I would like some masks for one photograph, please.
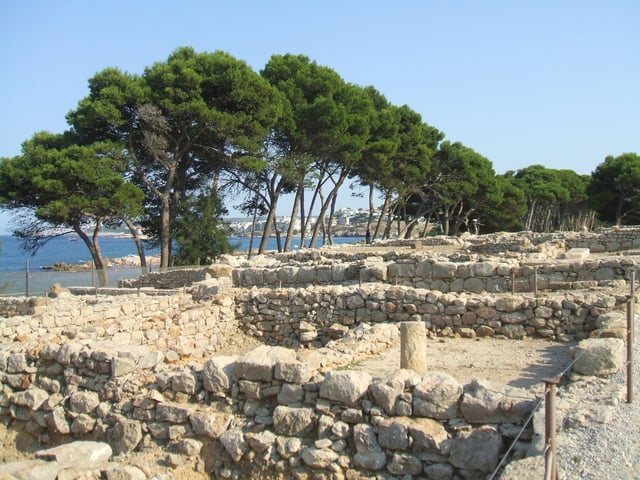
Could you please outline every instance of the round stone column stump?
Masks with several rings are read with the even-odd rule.
[[[405,369],[412,369],[418,373],[422,374],[427,372],[427,352],[426,329],[424,322],[418,321],[400,322],[400,329],[401,348],[400,355],[400,368]]]

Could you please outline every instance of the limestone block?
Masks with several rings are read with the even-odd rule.
[[[273,414],[273,422],[275,431],[280,435],[303,437],[311,433],[315,426],[317,416],[313,409],[305,407],[291,407],[280,405],[275,408]]]
[[[370,388],[370,391],[377,405],[383,408],[388,415],[393,415],[395,412],[396,403],[401,394],[403,393],[404,385],[394,384],[396,385],[390,385],[382,381],[379,381],[372,384]]]
[[[464,280],[463,286],[463,290],[465,291],[479,293],[485,291],[486,287],[484,281],[480,278],[475,277],[471,277]]]
[[[56,479],[59,472],[64,467],[56,462],[52,462],[39,460],[27,460],[23,461],[17,461],[4,464],[0,464],[0,478],[5,479]]]
[[[296,455],[301,451],[303,444],[299,438],[295,437],[291,437],[278,436],[276,439],[276,446],[278,454],[284,458],[284,459],[288,459]]]
[[[478,262],[472,264],[472,271],[474,276],[479,277],[488,277],[493,276],[496,274],[498,267],[498,263],[488,262]]]
[[[243,433],[241,429],[228,430],[228,431],[221,435],[219,439],[221,443],[234,462],[239,462],[243,455],[249,451],[248,443],[245,441]]]
[[[458,414],[458,404],[463,392],[463,388],[457,380],[450,375],[440,372],[430,372],[425,375],[420,383],[414,388],[413,395],[413,409],[414,415],[438,419],[446,419],[455,418]]]
[[[296,361],[296,356],[295,351],[282,347],[272,347],[264,345],[259,347],[248,353],[242,356],[236,361],[235,370],[237,378],[241,379],[270,382],[274,379],[274,370],[276,363],[280,361],[291,362]]]
[[[454,473],[454,469],[450,464],[446,463],[433,463],[435,464],[428,465],[424,467],[424,472],[430,480],[449,480],[453,477]]]
[[[413,439],[412,448],[416,453],[423,452],[439,452],[443,443],[448,437],[447,431],[440,422],[429,418],[414,418],[409,425],[409,436]]]
[[[148,478],[143,471],[139,467],[131,465],[116,465],[109,468],[105,471],[106,480],[145,480]]]
[[[363,371],[346,370],[342,371],[328,372],[320,387],[319,396],[332,401],[342,403],[348,406],[353,406],[362,396],[366,394],[372,379],[371,375]]]
[[[217,356],[205,362],[203,366],[202,375],[203,385],[206,390],[217,394],[221,394],[228,391],[236,378],[235,371],[235,363],[239,356]]]
[[[596,320],[596,329],[605,329],[626,328],[627,324],[627,316],[626,312],[622,311],[613,311],[600,314]]]
[[[409,438],[408,431],[409,417],[397,417],[390,419],[381,419],[375,427],[378,437],[378,442],[381,447],[393,450],[406,450],[409,446]]]
[[[194,456],[199,455],[203,447],[203,443],[195,439],[189,438],[185,438],[180,441],[176,446],[177,449],[181,454],[189,456]]]
[[[302,386],[297,384],[286,383],[282,385],[282,386],[277,396],[278,404],[283,405],[290,405],[296,403],[301,403],[304,399],[305,392]]]
[[[99,395],[95,392],[89,391],[76,391],[71,394],[69,400],[69,410],[76,413],[82,413],[86,414],[92,412],[100,403]]]
[[[522,324],[509,324],[503,326],[500,330],[503,335],[510,339],[521,339],[527,336],[527,332],[525,328]]]
[[[456,264],[447,262],[435,262],[432,266],[432,278],[437,279],[454,279],[456,276],[456,271],[457,269]]]
[[[70,433],[70,427],[65,415],[65,411],[63,407],[57,407],[46,417],[48,426],[53,430],[58,433],[62,434],[66,434]]]
[[[31,373],[36,370],[28,366],[28,360],[26,354],[22,353],[12,353],[7,356],[6,361],[6,372],[11,374],[22,373]]]
[[[460,411],[466,420],[470,423],[488,424],[493,423],[513,423],[520,424],[531,412],[534,406],[534,399],[526,400],[522,397],[529,397],[526,391],[519,392],[517,397],[510,397],[498,391],[498,387],[486,381],[475,379],[464,387],[464,394],[460,407]]]
[[[411,476],[420,475],[422,472],[422,461],[413,455],[408,453],[395,452],[390,463],[387,467],[387,470],[394,475]]]
[[[328,468],[338,460],[339,455],[331,449],[310,447],[304,449],[301,454],[301,458],[306,465],[312,468],[316,468],[320,469],[324,468]]]
[[[88,470],[96,467],[109,460],[112,454],[112,448],[108,443],[91,441],[77,441],[73,442],[37,452],[35,458],[56,462],[62,466],[76,467],[80,465]]]
[[[386,464],[387,457],[384,451],[379,445],[373,425],[361,423],[354,426],[353,436],[356,452],[354,459],[356,466],[371,470],[381,470]]]
[[[501,435],[494,427],[484,426],[467,431],[460,431],[457,436],[453,441],[449,459],[450,463],[455,467],[462,469],[485,473],[491,473],[496,467],[503,449],[503,440]]]
[[[187,406],[177,404],[165,403],[159,403],[156,408],[156,417],[158,421],[164,421],[175,424],[186,422],[189,416],[193,411]]]
[[[317,275],[315,267],[303,267],[298,270],[295,280],[296,284],[300,285],[315,284],[317,281]]]
[[[393,280],[397,277],[402,277],[411,278],[415,277],[416,269],[416,265],[413,263],[390,263],[387,268],[387,278]]]
[[[94,428],[96,423],[95,419],[87,414],[78,414],[73,420],[71,424],[70,429],[71,433],[78,435],[83,435],[91,432]]]
[[[143,436],[141,424],[139,422],[122,417],[117,417],[113,427],[108,433],[109,443],[113,449],[114,454],[118,455],[122,453],[127,453],[133,451],[141,441]]]
[[[198,391],[199,387],[198,383],[198,379],[195,373],[191,370],[186,370],[175,375],[171,379],[171,389],[175,392],[180,392],[185,393],[189,395],[194,395]]]
[[[306,364],[297,360],[292,362],[284,362],[280,361],[276,363],[275,367],[274,374],[276,380],[282,380],[286,382],[301,384],[308,382],[312,372]]]
[[[264,452],[268,449],[275,444],[277,436],[268,430],[263,431],[263,432],[247,434],[246,440],[251,449],[259,453]]]
[[[227,431],[231,424],[233,418],[231,414],[214,411],[204,410],[193,411],[189,416],[189,420],[193,430],[196,435],[203,435],[214,439],[220,437],[223,433]]]
[[[524,300],[520,297],[514,296],[502,296],[496,300],[495,308],[501,312],[514,312],[520,309]]]
[[[577,260],[582,260],[588,258],[590,254],[590,248],[571,248],[562,255],[562,258],[566,259]]]
[[[27,390],[13,393],[10,398],[11,403],[29,408],[31,410],[38,410],[49,397],[49,393],[40,388],[32,387]]]
[[[574,356],[575,362],[573,367],[575,372],[586,375],[608,375],[616,373],[622,369],[625,363],[625,354],[624,341],[618,338],[596,338],[581,341],[574,350]]]

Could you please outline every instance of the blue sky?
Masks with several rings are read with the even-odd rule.
[[[640,2],[635,0],[581,1],[543,0],[534,1],[326,0],[321,2],[265,0],[206,1],[112,0],[105,2],[82,0],[2,0],[0,7],[0,157],[19,155],[21,143],[38,131],[63,132],[67,127],[64,116],[88,93],[87,80],[103,68],[114,66],[137,75],[155,61],[164,61],[176,47],[188,45],[199,51],[225,50],[259,71],[273,54],[300,53],[337,71],[346,81],[361,85],[373,85],[396,105],[406,104],[421,114],[425,122],[440,129],[449,141],[459,141],[491,160],[498,174],[536,164],[588,174],[609,155],[640,151]],[[365,206],[345,195],[341,206]],[[7,215],[0,213],[0,232],[6,231]]]

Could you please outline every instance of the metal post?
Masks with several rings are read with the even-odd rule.
[[[556,445],[555,437],[556,435],[556,412],[555,401],[557,386],[561,378],[559,377],[548,379],[542,379],[545,383],[545,473],[545,479],[558,480],[557,468]]]
[[[635,295],[635,269],[632,268],[630,282],[630,293],[627,305],[627,403],[633,403],[633,357],[634,343]]]
[[[30,274],[29,261],[27,258],[26,263],[26,277],[25,281],[26,287],[26,297],[29,297],[30,293],[30,289],[29,280]]]
[[[534,292],[536,298],[538,295],[538,268],[536,265],[534,268]]]
[[[513,269],[511,273],[511,286],[512,294],[515,294],[515,269]]]

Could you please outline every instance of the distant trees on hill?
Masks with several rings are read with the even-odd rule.
[[[264,251],[268,235],[276,234],[280,250],[289,250],[294,234],[313,243],[322,236],[330,244],[337,197],[349,184],[362,186],[368,193],[371,212],[380,206],[382,216],[369,215],[367,231],[371,240],[391,235],[411,236],[425,220],[444,234],[454,235],[466,231],[589,229],[598,221],[622,224],[640,221],[640,158],[634,152],[607,158],[591,176],[536,165],[497,176],[490,160],[459,142],[452,142],[407,105],[394,106],[373,86],[362,87],[345,82],[337,72],[302,55],[274,55],[259,73],[226,52],[199,53],[185,46],[136,75],[108,67],[89,79],[89,93],[67,117],[69,130],[61,134],[37,133],[23,144],[23,155],[0,162],[0,207],[33,214],[22,218],[18,232],[36,247],[44,227],[66,227],[80,234],[101,267],[98,237],[81,234],[89,227],[97,233],[104,224],[139,222],[161,249],[161,265],[208,262],[231,248],[221,219],[230,205],[251,216],[267,218],[258,250]],[[299,220],[300,230],[279,231],[274,217],[283,195],[294,195],[291,218]],[[375,205],[376,193],[382,198],[382,205]]]

